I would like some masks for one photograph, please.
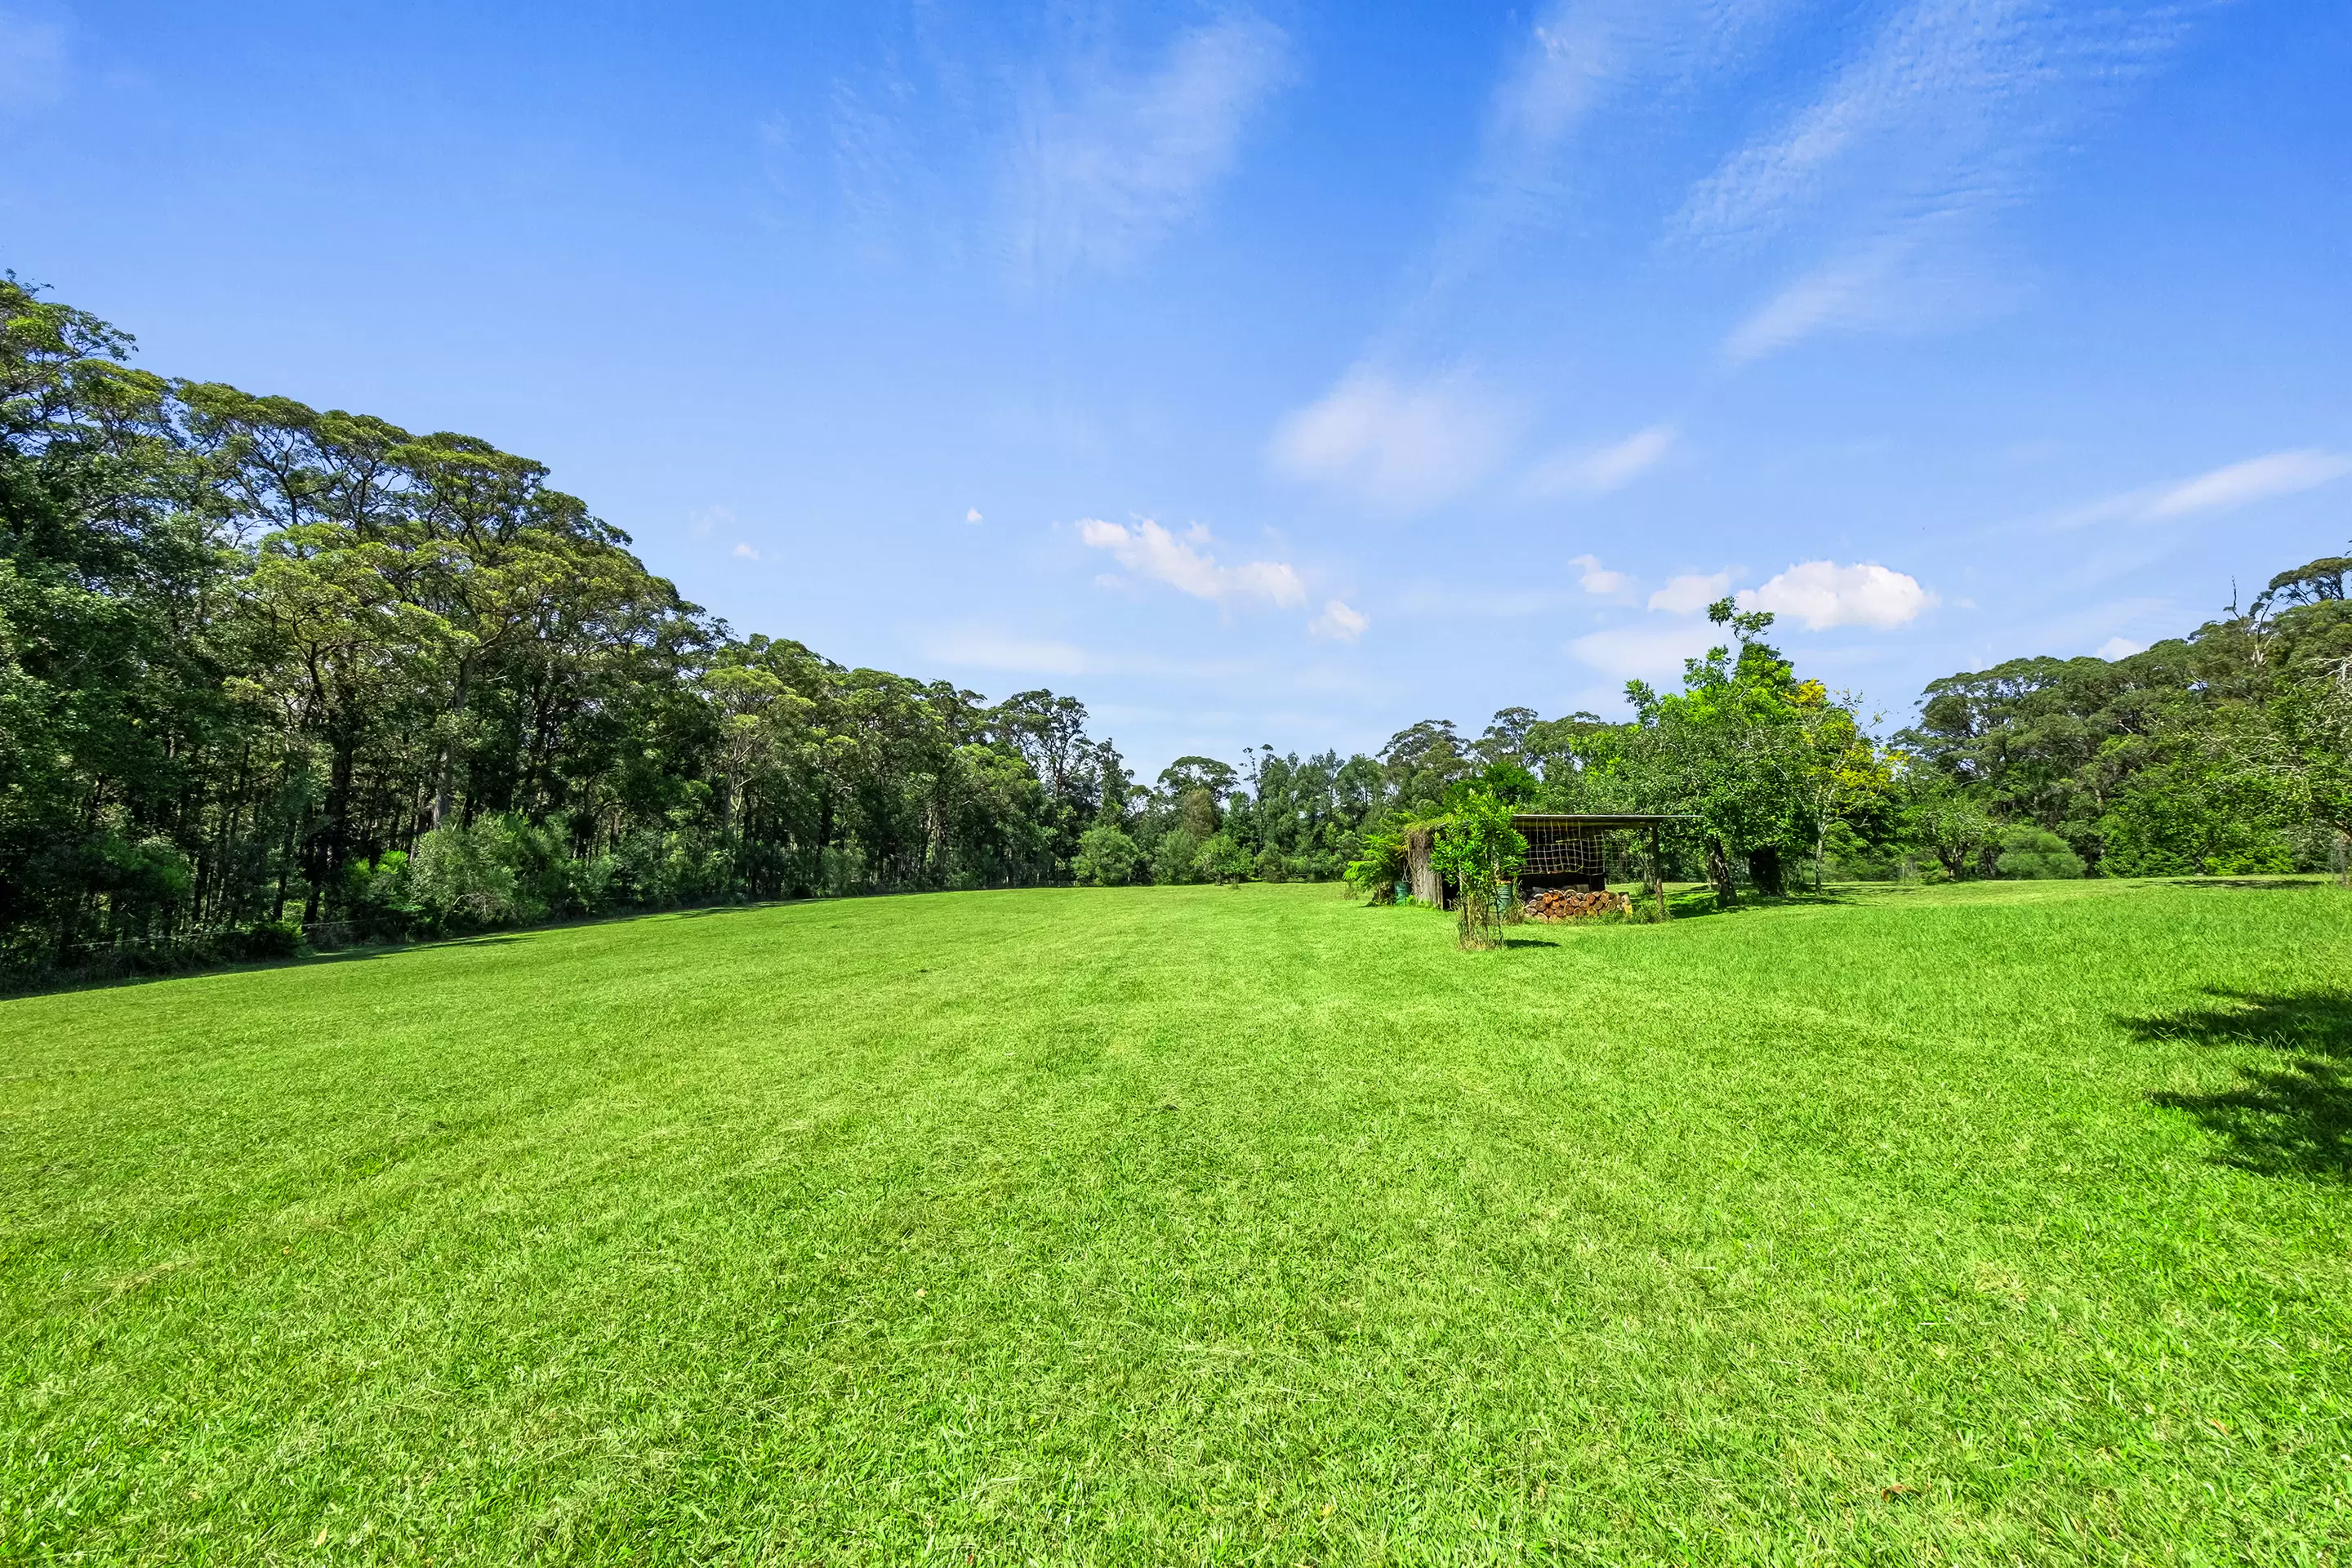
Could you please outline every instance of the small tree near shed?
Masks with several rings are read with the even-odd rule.
[[[1438,828],[1432,858],[1437,869],[1454,883],[1459,893],[1459,942],[1462,948],[1475,950],[1499,946],[1505,903],[1514,896],[1516,878],[1527,857],[1526,840],[1512,824],[1512,810],[1488,790],[1480,789],[1464,793],[1451,816]]]

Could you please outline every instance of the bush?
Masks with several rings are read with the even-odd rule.
[[[1456,798],[1453,813],[1439,826],[1432,857],[1433,867],[1454,885],[1459,893],[1459,944],[1467,950],[1497,945],[1503,908],[1514,900],[1513,884],[1528,851],[1525,840],[1512,825],[1510,807],[1490,792],[1472,789]]]
[[[1343,875],[1352,889],[1377,906],[1395,903],[1398,889],[1407,875],[1407,850],[1403,834],[1396,832],[1372,832],[1364,837],[1361,857],[1347,864]]]
[[[2000,837],[2000,850],[1995,865],[2003,878],[2028,879],[2079,879],[2084,875],[2085,863],[2059,836],[2039,827],[2020,826],[2005,829]]]
[[[1194,865],[1202,845],[1188,828],[1179,826],[1163,834],[1155,847],[1151,861],[1153,881],[1161,884],[1185,883],[1199,879]]]
[[[2103,874],[2124,877],[2260,874],[2294,870],[2299,858],[2286,828],[2290,815],[2273,785],[2257,773],[2225,773],[2210,768],[2166,762],[2144,769],[2126,784],[2097,825],[2104,846],[2099,866]]]
[[[405,890],[424,926],[434,931],[465,931],[488,929],[527,918],[518,896],[519,885],[512,838],[496,817],[485,816],[467,826],[450,825],[432,829],[420,838],[404,871]]]
[[[1116,826],[1100,825],[1087,830],[1081,838],[1078,853],[1072,864],[1074,878],[1080,885],[1119,886],[1129,880],[1141,860],[1141,853],[1130,837]]]
[[[600,895],[608,902],[661,909],[722,895],[729,884],[727,858],[713,836],[694,828],[656,829],[646,826],[623,837],[601,875],[607,889]],[[826,848],[817,857],[815,891],[838,894],[863,890],[866,879],[864,853],[853,846]]]
[[[304,950],[302,927],[294,921],[261,921],[242,931],[232,933],[223,939],[222,946],[231,958],[246,962],[297,957]]]
[[[404,852],[393,849],[373,861],[362,859],[346,867],[344,889],[336,908],[359,939],[365,942],[402,941],[428,922],[409,891],[409,857]]]
[[[1255,861],[1246,847],[1221,830],[1201,845],[1194,859],[1194,867],[1199,873],[1222,884],[1236,883],[1247,879]]]
[[[1290,879],[1292,866],[1277,849],[1269,845],[1257,856],[1252,874],[1261,882],[1278,883]]]

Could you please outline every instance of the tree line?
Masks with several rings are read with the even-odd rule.
[[[2257,597],[2189,634],[2118,659],[2027,658],[1930,682],[1913,723],[1883,738],[1854,700],[1805,678],[1767,640],[1773,618],[1722,599],[1708,610],[1725,640],[1686,665],[1677,691],[1629,682],[1632,720],[1612,724],[1587,712],[1545,721],[1525,708],[1504,710],[1474,742],[1438,721],[1401,732],[1383,752],[1394,789],[1391,810],[1436,819],[1482,796],[1529,810],[1675,814],[1665,837],[1666,876],[1711,883],[1719,903],[1839,879],[2346,873],[2352,827],[2352,557],[2326,557],[2278,573]],[[1643,875],[1629,842],[1620,870]]]
[[[790,639],[738,636],[644,567],[625,534],[550,484],[545,468],[480,441],[135,368],[127,334],[0,278],[0,965],[19,972],[289,951],[310,934],[381,941],[614,910],[721,900],[1014,885],[1338,878],[1384,829],[1458,809],[1470,792],[1523,809],[1676,812],[1671,874],[1709,879],[1724,900],[1835,876],[2266,872],[2333,865],[2352,823],[2352,637],[2343,559],[2284,572],[2247,609],[2126,659],[2025,659],[1932,683],[1914,725],[1889,738],[1769,646],[1770,616],[1715,605],[1725,637],[1670,692],[1633,682],[1629,721],[1507,709],[1473,739],[1444,720],[1414,723],[1370,757],[1246,748],[1241,764],[1188,756],[1140,784],[1072,696],[1028,690],[995,702],[950,684],[842,666]]]

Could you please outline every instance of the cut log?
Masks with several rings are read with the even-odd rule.
[[[1631,914],[1633,902],[1626,895],[1607,891],[1587,891],[1567,889],[1538,889],[1525,901],[1524,911],[1528,919],[1545,922],[1588,918],[1604,913]]]

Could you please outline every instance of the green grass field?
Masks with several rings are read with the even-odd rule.
[[[1648,927],[1518,928],[1507,951],[1459,953],[1446,916],[1349,905],[1331,887],[1033,891],[870,900],[669,916],[1,1003],[0,1558],[89,1562],[659,1563],[2347,1562],[2352,1477],[2352,896],[2326,887],[2091,883],[1880,891]]]

